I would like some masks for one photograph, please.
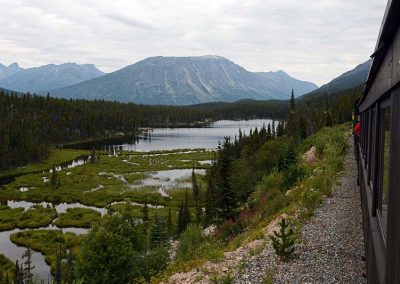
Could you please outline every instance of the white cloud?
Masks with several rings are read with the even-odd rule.
[[[22,67],[28,67],[51,63],[75,62],[80,63],[93,63],[105,72],[110,72],[150,56],[162,55],[169,56],[181,56],[215,54],[226,57],[252,71],[265,71],[282,69],[298,78],[322,84],[366,60],[373,51],[386,4],[385,0],[248,0],[244,1],[228,0],[201,1],[195,0],[152,0],[144,1],[120,0],[116,1],[74,0],[66,1],[46,0],[0,0],[2,15],[0,19],[0,62],[6,64],[18,61]]]

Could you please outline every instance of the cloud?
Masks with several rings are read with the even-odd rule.
[[[131,0],[79,0],[59,1],[37,0],[0,0],[0,7],[2,7],[0,46],[0,63],[7,64],[17,61],[24,67],[28,67],[51,63],[75,62],[80,63],[93,63],[104,71],[110,72],[150,56],[162,55],[167,56],[185,56],[211,54],[224,56],[251,71],[265,71],[282,69],[297,78],[322,84],[365,61],[373,51],[383,15],[386,1],[380,0],[320,0],[316,1],[304,0],[217,0],[209,1],[187,0],[151,0],[147,1]]]
[[[131,27],[149,30],[155,30],[156,28],[150,24],[134,19],[130,18],[120,14],[111,14],[105,16],[112,20],[123,24]]]

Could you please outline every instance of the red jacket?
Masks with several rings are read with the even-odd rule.
[[[357,122],[354,128],[354,133],[359,137],[360,137],[360,133],[361,127],[360,122]]]

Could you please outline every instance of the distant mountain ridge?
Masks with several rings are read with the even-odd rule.
[[[184,105],[218,101],[229,102],[245,99],[265,100],[272,99],[289,99],[291,88],[295,89],[297,96],[307,93],[317,88],[315,84],[298,80],[291,77],[282,71],[274,72],[256,73],[250,72],[224,57],[209,55],[210,56],[186,57],[164,57],[160,56],[148,58],[106,75],[70,86],[50,91],[51,96],[67,98],[79,98],[113,100],[124,102],[132,102],[144,104]]]
[[[337,93],[337,92],[357,87],[364,84],[366,82],[370,68],[372,63],[372,59],[370,59],[365,62],[356,66],[355,68],[342,74],[328,83],[313,91],[303,96],[304,99],[309,96],[313,96],[326,93]]]
[[[66,63],[61,65],[50,64],[38,67],[29,68],[25,69],[19,68],[18,64],[13,64],[5,69],[0,66],[0,70],[3,68],[4,72],[0,74],[0,87],[21,92],[40,92],[44,93],[52,89],[56,89],[75,84],[103,75],[104,73],[91,64],[87,64],[79,65],[75,63]],[[2,79],[1,74],[6,74]]]
[[[7,66],[4,65],[0,63],[0,80],[1,80],[14,74],[22,70],[17,63],[12,63],[11,65]]]

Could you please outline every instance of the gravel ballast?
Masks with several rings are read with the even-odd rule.
[[[364,250],[359,190],[357,186],[357,169],[352,145],[345,158],[345,167],[338,179],[338,183],[333,186],[331,197],[326,198],[323,204],[315,211],[315,215],[305,224],[302,230],[302,236],[303,242],[296,247],[296,257],[288,263],[282,263],[276,259],[272,247],[269,243],[265,246],[261,253],[249,258],[245,266],[234,283],[265,283],[268,274],[273,275],[273,283],[283,284],[294,283],[368,283],[364,276],[366,272],[365,263],[362,259],[365,254]]]

